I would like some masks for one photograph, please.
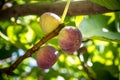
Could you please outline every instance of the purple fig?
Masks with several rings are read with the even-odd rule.
[[[58,51],[56,51],[56,49],[54,47],[50,46],[45,46],[39,49],[41,50],[38,50],[38,53],[36,58],[38,66],[43,69],[47,69],[52,67],[52,65],[54,65],[58,58]]]
[[[80,31],[78,31],[80,30],[75,27],[71,26],[66,26],[68,27],[64,27],[59,33],[58,38],[58,42],[63,51],[64,51],[71,54],[72,53],[77,50],[80,46],[82,42],[82,36]]]

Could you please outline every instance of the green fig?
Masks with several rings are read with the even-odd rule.
[[[60,22],[60,17],[54,13],[49,12],[45,12],[45,13],[41,15],[40,20],[40,26],[44,33],[47,34],[51,32],[59,26]]]

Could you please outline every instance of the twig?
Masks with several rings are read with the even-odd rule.
[[[4,40],[9,41],[9,38],[0,31],[0,38],[1,36]]]
[[[45,73],[45,72],[42,68],[41,74],[40,72],[38,80],[43,80],[43,77]]]
[[[9,75],[10,75],[12,71],[16,68],[17,68],[18,65],[26,58],[30,57],[34,52],[38,50],[40,46],[41,46],[46,42],[52,38],[58,35],[59,31],[64,27],[64,24],[60,24],[55,30],[44,37],[35,45],[30,49],[26,51],[26,53],[22,56],[21,56],[17,59],[15,63],[14,63],[8,68],[0,69],[0,74],[5,73]]]
[[[89,67],[87,64],[82,61],[81,62],[80,54],[81,56],[81,51],[79,49],[77,52],[77,55],[79,59],[84,70],[87,74],[90,80],[96,80],[92,73],[90,72]]]
[[[90,41],[90,39],[86,39],[88,40],[81,41],[84,43]]]

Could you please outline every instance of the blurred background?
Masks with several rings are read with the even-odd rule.
[[[75,26],[80,30],[83,36],[83,42],[78,52],[75,52],[74,55],[69,55],[63,52],[60,48],[57,41],[57,36],[53,38],[44,44],[45,45],[49,45],[47,44],[54,46],[59,52],[60,53],[58,61],[54,64],[52,68],[44,70],[44,71],[40,68],[37,66],[36,59],[36,53],[37,52],[33,53],[32,57],[27,58],[23,61],[19,65],[13,72],[11,76],[7,76],[6,74],[0,75],[0,80],[119,80],[119,75],[120,68],[119,64],[120,58],[120,12],[113,12],[109,13],[94,15],[86,15],[70,16],[72,17],[66,16],[65,21],[66,25]],[[33,46],[41,39],[45,36],[40,27],[40,21],[39,23],[40,16],[32,15],[28,15],[26,16],[21,16],[17,18],[13,17],[12,16],[10,20],[0,21],[0,69],[8,67],[14,63],[18,58],[20,56],[24,55],[25,52]],[[10,0],[1,0],[0,2],[0,6],[1,10],[6,9],[12,6],[31,3],[53,2],[58,1],[63,1],[61,0]]]

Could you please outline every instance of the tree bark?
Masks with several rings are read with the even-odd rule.
[[[5,10],[1,10],[0,13],[0,21],[2,20],[11,19],[9,18],[14,17],[16,18],[21,16],[30,15],[37,15],[39,16],[45,12],[53,12],[59,15],[62,15],[63,12],[66,4],[66,2],[55,2],[51,3],[41,3],[27,4],[14,6]],[[67,15],[68,16],[84,15],[86,15],[99,14],[109,12],[113,12],[120,11],[120,10],[110,10],[106,8],[94,3],[90,1],[74,1],[72,2],[71,2]]]

